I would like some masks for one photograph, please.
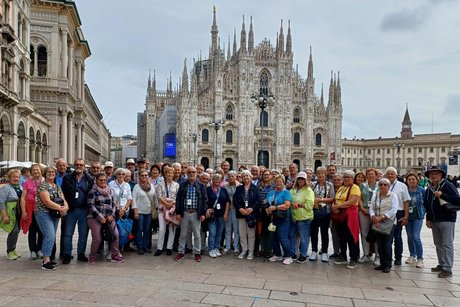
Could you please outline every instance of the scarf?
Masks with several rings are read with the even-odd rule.
[[[101,194],[103,196],[111,196],[112,194],[112,190],[111,188],[107,186],[106,188],[100,188],[96,183],[94,186],[97,192]]]
[[[139,181],[139,185],[142,189],[143,190],[148,193],[148,191],[149,193],[151,189],[151,185],[149,181],[148,181],[144,184],[140,182]]]

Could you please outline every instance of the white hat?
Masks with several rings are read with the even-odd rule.
[[[104,164],[104,169],[108,167],[112,167],[113,169],[114,165],[113,162],[109,161],[106,161],[105,166]]]
[[[135,164],[135,163],[134,159],[130,158],[128,160],[127,158],[126,164]]]
[[[307,174],[304,172],[299,172],[296,177],[296,179],[300,178],[307,179]]]

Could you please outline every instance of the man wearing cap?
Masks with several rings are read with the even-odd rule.
[[[132,174],[134,173],[135,169],[135,162],[133,158],[128,158],[130,159],[127,159],[126,163],[126,167],[131,173]]]
[[[113,162],[109,161],[106,161],[105,165],[104,163],[104,173],[106,174],[107,178],[107,183],[109,183],[115,179],[113,176],[114,166]]]
[[[452,202],[459,197],[458,191],[454,185],[446,180],[446,173],[435,165],[431,169],[425,172],[425,176],[429,178],[429,184],[424,197],[424,205],[427,212],[426,219],[426,226],[432,230],[433,239],[436,250],[438,261],[438,265],[430,270],[438,273],[438,277],[442,278],[451,277],[454,258],[454,248],[453,244],[454,238],[456,218],[456,212],[450,211],[444,208],[443,205],[446,202]]]
[[[408,192],[407,186],[403,183],[397,180],[398,175],[397,170],[393,167],[388,167],[385,172],[386,178],[390,180],[391,185],[389,190],[398,196],[398,210],[396,215],[397,223],[394,232],[394,252],[395,256],[394,265],[401,265],[401,262],[403,250],[402,227],[408,223],[409,213],[409,206],[410,196]]]

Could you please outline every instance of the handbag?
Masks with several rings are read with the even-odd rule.
[[[273,212],[273,216],[279,219],[285,219],[287,216],[287,210],[276,210]]]
[[[446,201],[440,198],[439,200],[441,207],[451,212],[456,212],[460,210],[460,206],[454,205],[453,203],[449,202]]]
[[[332,211],[331,215],[331,219],[333,223],[339,224],[343,224],[347,222],[347,208],[340,208],[337,213],[333,211]],[[349,186],[348,191],[345,202],[346,201],[349,199],[349,198],[351,190],[351,186],[350,188]]]
[[[4,230],[8,233],[11,233],[14,228],[16,224],[17,218],[16,213],[19,202],[19,200],[10,200],[5,202],[6,211],[10,221],[9,222],[8,224],[5,223],[0,214],[0,228]]]
[[[132,230],[133,222],[133,220],[129,219],[124,219],[120,218],[116,223],[117,225],[119,236],[119,243],[120,245],[124,245],[128,243],[129,241],[129,235]]]
[[[48,209],[49,213],[50,214],[52,218],[60,218],[62,217],[59,211],[60,210],[52,209]],[[61,207],[64,206],[64,202],[62,198],[58,197],[55,197],[51,200],[55,203],[61,206]]]
[[[329,214],[327,206],[328,208],[327,204],[326,206],[322,207],[323,208],[313,209],[314,217],[314,219],[322,219],[328,216]]]
[[[164,217],[167,223],[170,224],[171,224],[176,227],[180,225],[180,223],[175,212],[175,207],[170,208],[172,209],[166,210],[165,209],[164,216]]]
[[[108,222],[107,222],[103,224],[101,224],[101,237],[103,241],[111,242],[117,239],[113,231]]]
[[[143,190],[146,193],[147,197],[149,200],[151,204],[151,214],[152,220],[158,220],[158,207],[155,207],[154,203],[150,197],[147,191]]]
[[[379,226],[375,225],[377,224],[372,224],[372,231],[384,235],[389,235],[391,232],[393,228],[394,224],[394,220],[392,219],[387,219],[380,221]]]

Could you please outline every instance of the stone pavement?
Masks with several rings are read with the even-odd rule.
[[[294,263],[287,266],[280,263],[272,263],[260,258],[253,260],[239,260],[232,254],[214,260],[204,255],[202,263],[196,263],[190,253],[180,262],[173,261],[173,257],[166,256],[154,257],[151,253],[140,256],[135,253],[126,253],[126,263],[117,264],[104,261],[102,255],[95,266],[74,261],[69,265],[59,265],[54,272],[41,271],[41,260],[28,260],[27,237],[21,233],[17,249],[23,257],[15,261],[8,261],[3,254],[0,260],[0,306],[110,306],[119,305],[142,306],[289,306],[426,306],[460,306],[460,244],[455,244],[456,261],[453,278],[441,279],[429,269],[437,264],[430,231],[424,227],[422,234],[425,252],[425,269],[417,269],[413,264],[394,267],[392,273],[386,274],[374,270],[371,263],[364,264],[353,270],[340,266],[319,262],[300,264]],[[5,248],[6,234],[0,231],[1,246]],[[460,225],[457,225],[456,234],[459,238]]]

